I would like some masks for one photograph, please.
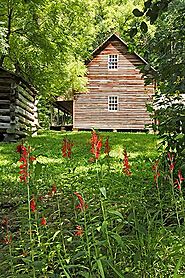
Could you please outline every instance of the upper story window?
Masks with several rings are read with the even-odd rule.
[[[108,110],[111,111],[118,111],[118,96],[108,96]]]
[[[108,54],[108,69],[118,69],[118,55],[114,54],[110,54],[109,56]]]

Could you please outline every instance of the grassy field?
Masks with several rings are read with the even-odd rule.
[[[29,183],[20,182],[20,154],[16,152],[16,144],[0,143],[0,206],[1,212],[0,277],[44,277],[85,277],[89,278],[138,277],[184,277],[185,270],[184,253],[185,249],[184,226],[184,198],[182,192],[174,186],[174,177],[164,169],[159,174],[156,161],[158,156],[156,135],[139,133],[100,133],[99,137],[103,142],[100,156],[96,160],[91,151],[91,132],[70,133],[50,132],[43,132],[38,136],[30,139],[26,142],[25,147],[31,146],[30,156],[37,158],[29,165]],[[71,158],[63,157],[61,149],[65,139],[72,145],[72,153]],[[110,152],[108,156],[104,153],[104,146],[107,136],[109,137]],[[129,166],[129,174],[124,169]],[[128,157],[123,154],[125,149]]]

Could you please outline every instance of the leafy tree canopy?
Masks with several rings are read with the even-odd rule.
[[[70,96],[76,91],[84,91],[86,82],[84,75],[86,71],[84,64],[84,60],[88,58],[91,52],[109,35],[114,32],[119,32],[122,37],[127,41],[134,42],[130,38],[129,30],[137,22],[131,11],[136,7],[141,8],[141,1],[137,0],[130,1],[126,0],[61,0],[1,0],[0,7],[0,65],[22,75],[39,89],[40,95],[49,98],[54,95],[61,95]],[[141,41],[144,41],[144,37],[140,40],[141,32],[136,37]]]

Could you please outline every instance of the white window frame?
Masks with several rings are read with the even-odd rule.
[[[116,95],[110,95],[112,96],[108,96],[108,111],[111,112],[115,112],[119,111],[119,97]]]
[[[108,70],[118,70],[118,66],[119,56],[118,54],[109,54],[108,57]]]

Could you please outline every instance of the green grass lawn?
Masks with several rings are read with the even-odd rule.
[[[158,155],[157,148],[157,140],[155,135],[140,133],[99,133],[104,143],[108,135],[111,150],[108,158],[104,153],[104,144],[99,158],[92,163],[91,142],[91,132],[70,133],[52,132],[42,132],[36,137],[30,138],[26,144],[31,146],[31,152],[36,158],[30,169],[29,186],[19,181],[20,154],[16,152],[16,144],[0,143],[0,206],[1,210],[0,277],[77,277],[101,278],[124,277],[182,277],[185,270],[184,257],[184,227],[183,223],[184,215],[184,205],[183,196],[170,186],[170,181],[164,173],[159,174],[168,180],[157,188],[154,179],[154,174],[152,167]],[[62,157],[61,147],[64,138],[68,138],[73,144],[71,158]],[[123,149],[127,151],[131,175],[126,175],[123,170]],[[28,204],[32,198],[36,202],[36,208],[34,212],[30,211]],[[52,186],[56,186],[56,191],[51,194]],[[82,208],[78,209],[81,201]],[[47,224],[40,220],[46,220]]]

